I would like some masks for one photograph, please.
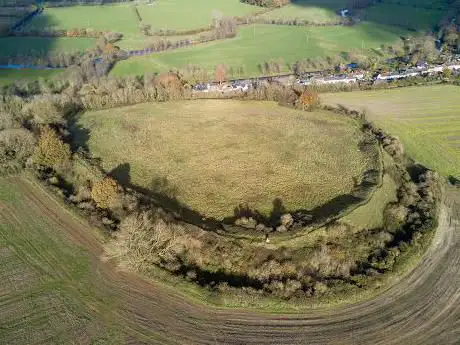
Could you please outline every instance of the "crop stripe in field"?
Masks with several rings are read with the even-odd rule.
[[[59,258],[55,258],[55,261],[51,261],[48,256],[44,255],[43,250],[37,248],[33,241],[27,233],[23,233],[21,229],[25,228],[24,223],[25,222],[24,217],[20,217],[10,206],[2,208],[2,213],[6,221],[5,224],[10,223],[12,227],[10,230],[15,231],[13,236],[20,237],[22,241],[27,244],[27,250],[23,249],[24,246],[20,247],[14,245],[9,240],[10,236],[7,236],[8,229],[5,231],[0,231],[0,234],[6,242],[12,245],[16,254],[22,261],[26,262],[39,272],[47,274],[51,274],[51,271],[42,265],[37,263],[33,258],[35,257],[47,263],[50,268],[59,266]],[[35,207],[32,203],[31,207]]]

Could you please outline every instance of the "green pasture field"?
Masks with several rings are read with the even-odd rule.
[[[86,50],[94,45],[95,40],[90,38],[57,38],[35,37],[0,37],[0,57],[15,57],[19,55],[27,56],[32,54],[39,55],[45,55],[49,53],[65,52],[69,53],[73,53]]]
[[[0,343],[12,345],[35,344],[119,344],[123,342],[119,337],[109,315],[116,302],[101,276],[92,267],[90,259],[86,251],[71,241],[62,229],[65,225],[61,224],[53,214],[45,213],[38,200],[54,203],[50,198],[34,197],[30,190],[36,188],[17,178],[0,178],[0,286]],[[60,212],[65,210],[54,202]],[[26,198],[24,188],[28,190]]]
[[[403,6],[395,4],[389,4],[381,3],[370,7],[365,10],[364,20],[389,25],[398,26],[409,29],[418,30],[431,30],[446,14],[444,11],[436,9],[431,9],[419,8],[411,6]]]
[[[91,29],[99,31],[109,31],[118,32],[123,34],[123,39],[116,43],[124,49],[139,49],[145,47],[149,38],[142,34],[139,27],[138,19],[135,12],[135,8],[133,4],[125,3],[115,4],[96,6],[91,6],[87,5],[51,8],[46,8],[42,15],[36,16],[27,26],[28,29],[44,29],[48,28],[69,30],[75,28],[82,28]]]
[[[283,19],[281,20],[295,19],[306,20],[312,23],[322,24],[325,23],[336,23],[340,21],[340,16],[333,10],[328,8],[318,7],[300,3],[294,3],[287,5],[269,12],[260,16],[260,17],[270,19]]]
[[[198,1],[180,0],[157,0],[151,4],[138,6],[139,12],[143,20],[144,24],[149,24],[155,29],[168,29],[183,30],[209,26],[212,21],[213,13],[220,13],[226,16],[244,16],[252,13],[261,11],[262,8],[243,3],[238,0],[202,0]]]
[[[64,70],[42,70],[22,69],[18,70],[6,69],[0,69],[0,86],[2,86],[18,82],[28,82],[40,79],[40,78],[49,79],[54,77],[62,72]]]
[[[441,85],[436,86],[414,87],[386,90],[359,92],[325,94],[321,96],[325,103],[334,104],[341,104],[354,109],[366,109],[368,118],[390,133],[400,138],[408,155],[421,163],[446,175],[452,175],[458,178],[460,174],[460,92],[459,86]]]
[[[78,6],[50,8],[46,8],[43,14],[35,17],[27,26],[27,28],[34,29],[42,29],[49,28],[60,29],[87,28],[103,31],[111,31],[120,32],[124,34],[140,34],[137,18],[132,4],[113,4],[115,5],[91,6]]]
[[[245,76],[253,76],[262,74],[257,65],[272,60],[281,60],[285,62],[284,71],[288,71],[287,64],[301,59],[330,56],[353,51],[368,53],[370,48],[377,48],[382,44],[395,44],[400,40],[400,36],[405,35],[407,31],[397,28],[385,26],[373,23],[363,23],[352,27],[300,27],[269,25],[253,25],[241,27],[237,37],[233,39],[218,41],[141,57],[134,57],[116,64],[112,72],[115,75],[142,74],[146,72],[155,72],[184,67],[190,64],[202,66],[212,71],[216,65],[223,63],[233,67],[244,67]]]
[[[235,207],[244,204],[267,215],[272,211],[274,198],[280,198],[288,210],[309,209],[322,204],[336,196],[350,192],[353,187],[353,178],[360,180],[364,170],[375,167],[378,163],[357,149],[362,135],[357,124],[352,120],[329,113],[321,112],[309,113],[282,107],[270,102],[254,102],[207,100],[144,104],[127,107],[83,113],[77,124],[89,131],[89,140],[87,144],[94,155],[102,158],[104,168],[108,171],[115,169],[113,174],[125,183],[131,183],[178,200],[183,204],[205,215],[220,219],[232,215]],[[78,130],[76,135],[86,131]]]

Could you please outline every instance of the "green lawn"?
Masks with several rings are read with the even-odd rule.
[[[19,55],[45,55],[49,53],[64,52],[74,53],[79,51],[83,51],[93,46],[95,41],[94,39],[86,38],[55,38],[33,37],[0,37],[0,57],[15,57]]]
[[[377,4],[366,9],[364,19],[368,21],[389,25],[399,26],[410,29],[417,30],[430,30],[447,14],[443,11],[434,9],[417,8],[412,6],[403,6],[395,4]]]
[[[301,59],[328,56],[356,50],[360,51],[378,47],[382,44],[394,44],[407,32],[404,30],[371,23],[363,23],[352,27],[318,27],[314,28],[268,25],[257,25],[241,27],[238,36],[233,39],[218,41],[189,48],[184,48],[146,56],[130,58],[117,64],[114,68],[112,74],[117,75],[142,74],[146,72],[153,72],[178,68],[191,64],[202,66],[212,71],[217,64],[224,63],[229,66],[238,67],[244,66],[245,75],[257,75],[261,73],[257,65],[271,60],[280,59],[287,63],[291,63]]]
[[[103,279],[93,267],[86,251],[71,241],[63,230],[64,225],[53,214],[44,214],[40,202],[48,202],[61,212],[67,212],[45,195],[35,198],[32,193],[24,192],[25,188],[29,191],[38,189],[18,178],[0,179],[0,343],[9,345],[38,344],[119,344],[124,343],[117,333],[117,329],[109,315],[116,302]],[[66,217],[60,216],[61,221]]]
[[[16,82],[27,82],[39,79],[40,78],[48,79],[52,78],[62,72],[62,70],[41,70],[23,69],[19,70],[5,69],[0,69],[0,86],[2,86]]]
[[[370,153],[365,155],[357,149],[361,136],[361,132],[354,121],[329,113],[308,113],[282,107],[270,102],[214,101],[210,100],[144,104],[127,107],[84,113],[77,123],[90,130],[88,147],[97,156],[102,158],[104,168],[108,171],[115,169],[119,178],[177,199],[189,207],[205,215],[220,218],[233,215],[233,209],[240,204],[245,204],[267,215],[272,210],[274,198],[280,198],[289,210],[309,209],[322,204],[336,196],[350,192],[353,187],[353,177],[360,181],[363,170],[376,167],[375,157]]]
[[[436,85],[438,86],[402,88],[400,89],[359,92],[324,94],[322,98],[324,102],[332,104],[340,104],[357,109],[367,109],[369,119],[390,133],[399,137],[403,143],[407,154],[418,161],[446,175],[460,176],[460,88],[456,86]]]
[[[149,24],[155,29],[174,29],[179,30],[192,29],[207,26],[211,24],[212,18],[214,13],[220,13],[227,16],[243,16],[253,12],[261,11],[261,8],[242,3],[238,0],[201,0],[197,1],[183,0],[158,0],[148,5],[140,5],[138,8],[144,23]]]
[[[26,26],[31,29],[37,28],[40,29],[48,28],[59,29],[66,29],[81,28],[92,29],[100,31],[112,31],[122,33],[125,39],[129,41],[134,41],[139,44],[131,44],[134,48],[139,49],[147,45],[143,42],[146,38],[140,31],[138,21],[133,4],[126,3],[124,4],[119,4],[95,6],[77,6],[50,8],[46,8],[42,15],[36,17]]]

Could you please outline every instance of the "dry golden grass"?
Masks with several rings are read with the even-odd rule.
[[[102,158],[105,170],[111,170],[124,163],[116,174],[126,182],[129,169],[130,182],[176,198],[185,205],[207,216],[221,218],[232,215],[235,207],[240,204],[245,204],[266,214],[270,213],[274,198],[280,198],[288,210],[309,209],[324,203],[336,196],[349,192],[353,186],[353,179],[360,181],[364,170],[374,167],[377,163],[357,149],[362,135],[356,123],[349,119],[331,113],[319,112],[308,113],[282,107],[270,102],[255,102],[208,100],[148,104],[84,113],[78,124],[90,130],[88,145],[91,151]]]

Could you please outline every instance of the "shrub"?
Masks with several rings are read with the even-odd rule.
[[[299,102],[300,106],[303,110],[312,110],[317,108],[320,104],[320,99],[318,93],[314,91],[307,90],[303,92],[299,98]]]
[[[2,130],[14,128],[18,128],[19,126],[19,124],[14,120],[13,116],[9,113],[0,111],[0,130]]]
[[[408,209],[402,205],[396,203],[392,204],[389,204],[386,208],[384,212],[384,226],[387,231],[394,231],[398,229],[403,225],[407,215]]]
[[[91,195],[93,199],[96,203],[99,208],[106,209],[116,206],[117,201],[119,201],[119,191],[118,193],[119,188],[118,183],[112,178],[107,176],[98,182],[94,184],[91,191]]]
[[[35,140],[31,132],[24,129],[7,129],[0,132],[0,173],[11,173],[20,170],[24,165],[27,159],[32,155],[34,148]]]
[[[33,123],[40,125],[59,124],[64,123],[63,115],[61,109],[51,100],[46,97],[34,99],[23,108],[23,112],[25,113],[27,117],[31,119]]]
[[[164,73],[155,77],[153,83],[157,89],[157,94],[158,100],[175,100],[183,98],[184,88],[180,79],[177,74],[170,72]]]
[[[177,261],[177,257],[183,250],[178,238],[181,234],[181,229],[173,224],[168,223],[163,219],[154,211],[145,211],[138,214],[132,214],[124,219],[120,225],[120,230],[115,250],[115,255],[124,260],[130,266],[138,270],[142,270],[153,264],[160,264],[168,265],[169,269],[173,268],[173,263]]]
[[[38,145],[35,149],[33,156],[33,161],[38,164],[51,168],[56,169],[63,166],[70,161],[71,151],[69,145],[63,142],[61,138],[57,135],[55,131],[48,127],[43,127],[39,138]]]
[[[442,77],[447,79],[451,78],[453,73],[452,70],[448,69],[449,68],[444,68],[442,72]]]

